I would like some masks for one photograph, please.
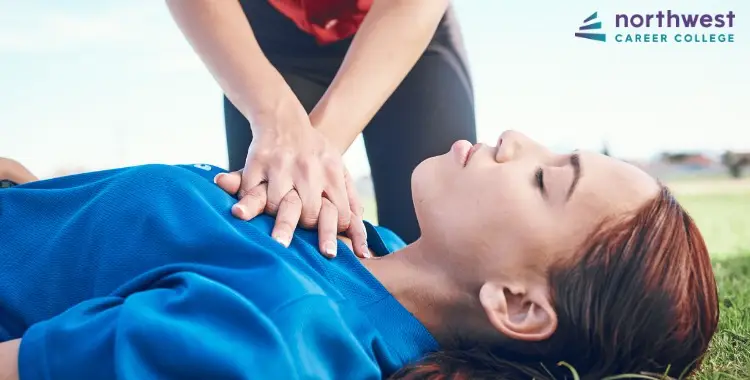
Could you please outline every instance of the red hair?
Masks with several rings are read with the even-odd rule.
[[[572,375],[570,370],[557,364],[563,362],[573,367],[582,379],[599,379],[608,375],[653,373],[679,377],[687,376],[698,367],[716,330],[719,316],[717,289],[706,245],[695,223],[664,186],[660,194],[631,215],[604,221],[573,260],[558,263],[550,272],[549,277],[553,304],[558,315],[558,329],[548,340],[534,343],[515,342],[497,347],[461,347],[455,350],[435,353],[393,375],[392,379],[458,380],[463,379],[563,379]]]

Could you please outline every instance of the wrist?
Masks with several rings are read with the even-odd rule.
[[[312,127],[316,129],[326,140],[328,144],[334,148],[342,156],[348,149],[352,141],[348,141],[348,137],[344,131],[343,132],[340,125],[332,124],[312,124]]]
[[[324,97],[316,106],[310,114],[309,119],[312,127],[319,131],[336,150],[343,155],[348,149],[358,133],[358,131],[352,139],[347,128],[352,127],[351,120],[345,120],[331,105]]]
[[[275,134],[280,135],[297,133],[301,128],[310,127],[310,121],[304,108],[294,94],[290,90],[288,94],[273,95],[266,98],[260,103],[255,106],[246,116],[250,124],[251,130],[254,136],[265,134]]]

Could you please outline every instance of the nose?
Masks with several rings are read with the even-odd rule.
[[[497,153],[495,158],[497,162],[502,163],[510,161],[531,155],[541,154],[546,150],[543,146],[521,133],[513,130],[507,130],[500,135],[497,145],[498,146]]]

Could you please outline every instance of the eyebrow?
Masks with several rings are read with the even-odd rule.
[[[566,201],[568,201],[572,196],[581,176],[581,172],[580,157],[576,150],[576,152],[570,155],[569,160],[572,167],[574,171],[574,175],[573,180],[567,194]]]

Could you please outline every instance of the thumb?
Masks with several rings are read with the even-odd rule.
[[[222,173],[219,174],[214,177],[214,183],[218,185],[221,189],[228,193],[233,195],[237,194],[240,188],[242,177],[241,171],[234,171],[236,172]]]

